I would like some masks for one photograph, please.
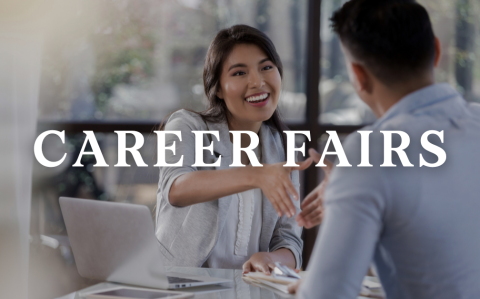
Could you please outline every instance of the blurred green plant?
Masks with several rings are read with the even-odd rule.
[[[107,112],[109,102],[113,94],[115,86],[121,84],[134,85],[138,85],[144,82],[153,76],[154,72],[154,51],[155,39],[154,35],[149,31],[149,27],[142,18],[136,3],[129,2],[133,7],[126,6],[117,7],[117,11],[107,4],[107,16],[96,30],[93,39],[96,58],[96,64],[94,73],[91,80],[91,87],[94,94],[97,111],[101,112],[99,119]],[[109,1],[105,1],[106,4],[112,3]]]

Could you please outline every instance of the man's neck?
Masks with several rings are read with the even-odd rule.
[[[377,90],[375,98],[374,107],[371,108],[378,118],[379,117],[383,116],[389,109],[403,98],[409,94],[433,84],[434,84],[433,76],[432,78],[427,78],[416,80],[412,80],[409,82],[396,86],[392,88],[387,86],[383,84],[377,84]]]

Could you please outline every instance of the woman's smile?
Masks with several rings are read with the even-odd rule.
[[[262,93],[257,93],[249,96],[245,98],[245,101],[252,106],[260,108],[265,106],[270,98],[270,93],[264,92],[260,92]]]

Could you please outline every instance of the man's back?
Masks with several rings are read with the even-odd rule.
[[[459,97],[452,97],[436,103],[434,97],[429,105],[417,108],[405,115],[400,115],[384,122],[378,129],[403,130],[412,138],[412,148],[406,151],[415,167],[402,171],[392,168],[385,171],[391,192],[389,201],[390,207],[386,209],[384,226],[375,260],[391,259],[391,265],[379,266],[378,270],[386,289],[390,290],[390,298],[463,298],[462,294],[476,295],[480,299],[480,260],[477,256],[480,252],[480,237],[476,231],[480,226],[480,218],[477,214],[480,210],[480,107],[468,105]],[[439,145],[446,151],[447,159],[443,165],[437,168],[419,167],[419,156],[420,152],[427,161],[426,150],[419,150],[419,142],[422,134],[429,130],[444,131],[444,143]],[[439,140],[438,136],[431,136],[429,140]],[[434,163],[437,158],[433,156],[429,162]],[[441,101],[441,96],[436,98]]]
[[[353,133],[343,145],[352,168],[335,168],[325,198],[326,213],[314,254],[308,269],[311,273],[301,289],[301,298],[356,298],[361,281],[373,257],[383,285],[389,298],[480,298],[480,237],[476,231],[480,226],[480,218],[477,214],[480,209],[480,106],[467,104],[452,88],[445,84],[436,84],[410,94],[395,105],[371,127],[363,130],[373,130],[370,140],[370,163],[375,166],[366,168],[356,167],[360,160],[360,139],[358,133]],[[413,167],[404,167],[396,154],[393,154],[393,163],[398,167],[379,167],[383,162],[383,136],[379,131],[405,131],[412,141],[405,151]],[[438,168],[419,167],[420,154],[429,163],[435,163],[438,158],[424,149],[420,142],[422,134],[429,130],[444,131],[443,144],[438,136],[432,135],[428,140],[444,149],[447,157],[446,162]],[[394,138],[393,145],[397,146],[401,143]]]

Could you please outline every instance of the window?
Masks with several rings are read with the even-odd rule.
[[[266,32],[273,41],[282,59],[284,67],[283,91],[280,103],[280,108],[285,119],[291,122],[302,122],[305,117],[305,64],[306,0],[294,1],[287,0],[207,1],[196,0],[160,1],[125,1],[104,0],[100,1],[77,2],[75,6],[70,2],[59,3],[52,16],[46,36],[43,59],[39,114],[40,120],[80,120],[84,121],[125,120],[150,120],[159,122],[172,111],[182,108],[189,108],[199,111],[204,110],[207,103],[203,88],[203,62],[210,43],[219,30],[235,24],[248,24]]]
[[[442,1],[426,0],[417,1],[424,6],[428,11],[434,28],[434,32],[441,42],[442,48],[441,60],[435,74],[437,82],[448,82],[463,94],[466,100],[480,102],[480,65],[476,60],[480,55],[479,21],[474,16],[480,12],[480,2],[471,0],[446,0]],[[322,52],[321,61],[321,78],[319,86],[321,103],[321,113],[319,119],[322,124],[347,125],[359,125],[372,123],[376,118],[372,112],[355,93],[349,81],[338,37],[331,32],[329,18],[335,10],[339,8],[345,1],[341,0],[322,1],[321,32]]]
[[[203,63],[209,44],[220,29],[236,24],[247,24],[262,30],[273,40],[284,66],[284,75],[279,106],[282,115],[289,124],[302,124],[306,117],[306,62],[307,0],[100,0],[56,2],[46,23],[42,62],[39,105],[39,133],[49,129],[66,129],[66,144],[62,145],[56,136],[49,136],[44,143],[44,154],[51,160],[60,159],[66,151],[67,158],[61,166],[49,170],[36,162],[34,177],[36,184],[32,193],[32,241],[30,278],[30,293],[42,297],[56,297],[93,283],[78,276],[68,244],[65,240],[66,232],[58,202],[58,196],[67,196],[143,204],[154,210],[158,180],[158,168],[152,166],[156,158],[156,136],[150,132],[170,113],[182,107],[202,111],[207,104],[203,89]],[[150,167],[115,168],[117,149],[117,137],[113,130],[137,130],[145,136],[145,143],[140,151],[144,160]],[[91,156],[83,156],[83,168],[72,168],[84,141],[83,130],[93,130],[109,168],[92,167],[96,160]],[[56,278],[67,275],[72,284],[58,284]],[[127,154],[127,163],[134,165],[131,154]],[[128,138],[127,146],[134,141]]]

